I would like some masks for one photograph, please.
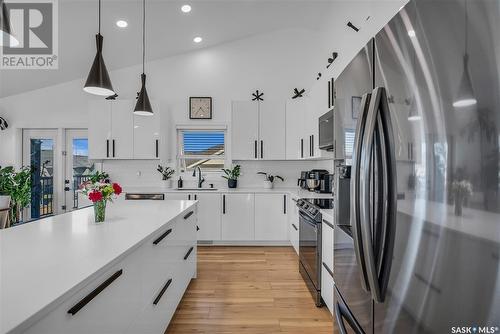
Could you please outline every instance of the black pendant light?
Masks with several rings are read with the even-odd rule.
[[[465,4],[465,50],[463,58],[463,72],[459,87],[458,94],[454,102],[453,101],[453,106],[457,108],[468,107],[477,104],[477,101],[475,97],[470,76],[469,71],[468,63],[469,59],[468,50],[468,19],[467,4],[467,0],[464,0]]]
[[[146,88],[145,60],[145,16],[146,18],[145,11],[145,0],[143,0],[143,43],[142,61],[143,71],[141,75],[141,89],[138,95],[137,102],[134,109],[134,114],[144,116],[152,116],[153,112],[148,95]]]
[[[98,33],[96,37],[97,52],[95,57],[93,63],[83,90],[88,93],[101,96],[110,96],[115,94],[111,82],[102,54],[103,37],[100,33],[101,23],[101,0],[99,0],[98,19]]]
[[[13,36],[10,24],[9,14],[4,0],[0,0],[0,46],[7,46],[13,47],[18,45],[19,41]]]

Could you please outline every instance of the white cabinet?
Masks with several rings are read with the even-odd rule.
[[[222,221],[221,236],[223,241],[250,240],[254,240],[255,235],[254,232],[254,194],[227,194],[222,194]]]
[[[277,101],[265,101],[261,102],[249,101],[233,101],[232,106],[232,125],[231,129],[232,135],[231,151],[233,160],[286,160],[286,116],[285,103]]]
[[[199,200],[198,207],[198,240],[205,240],[214,241],[221,240],[221,204],[222,198],[220,194],[202,192],[193,194],[195,200]]]
[[[304,123],[307,107],[308,109],[309,97],[301,97],[303,98],[292,99],[288,100],[286,106],[286,160],[295,160],[304,158],[306,145],[304,142]]]
[[[255,240],[264,240],[283,241],[287,240],[287,195],[283,194],[255,194]]]
[[[299,227],[300,229],[299,222],[299,210],[296,204],[296,200],[292,200],[290,207],[288,211],[289,235],[290,241],[293,247],[297,254],[298,256],[299,254]]]
[[[151,116],[144,116],[134,115],[133,118],[134,122],[133,129],[134,134],[133,138],[134,142],[133,146],[134,148],[134,159],[158,159],[160,156],[161,145],[160,138],[160,123],[159,108],[156,103],[152,102],[153,108],[156,112]]]
[[[232,160],[254,160],[259,158],[258,146],[260,145],[259,138],[259,112],[258,103],[251,101],[233,101],[232,106],[232,122],[231,124],[232,140],[231,144]]]
[[[334,229],[332,223],[324,219],[323,218],[322,227],[322,262],[326,264],[326,266],[331,270],[335,269],[333,266],[334,262],[333,256],[334,236]]]
[[[333,316],[334,313],[334,284],[333,277],[328,270],[323,264],[321,270],[321,296],[325,303],[328,309]]]
[[[159,159],[160,143],[160,125],[159,106],[154,102],[152,102],[155,107],[156,112],[151,116],[137,116],[133,114],[133,110],[135,101],[131,100],[115,100],[111,101],[104,100],[92,101],[89,104],[89,125],[88,129],[89,139],[89,159]]]

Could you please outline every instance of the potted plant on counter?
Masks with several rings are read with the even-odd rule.
[[[256,174],[264,175],[265,177],[264,184],[264,188],[267,189],[272,189],[274,185],[274,181],[277,179],[282,180],[280,181],[284,182],[284,178],[278,175],[274,175],[267,173],[263,172],[259,172]]]
[[[9,166],[4,168],[0,168],[0,203],[0,208],[8,207],[10,220],[11,223],[17,223],[21,221],[22,213],[25,208],[29,206],[31,199],[31,183],[32,167],[22,167],[17,173],[12,166]],[[8,225],[4,223],[4,227],[8,227]],[[7,204],[8,201],[11,205]]]
[[[162,176],[162,180],[165,187],[166,188],[172,188],[172,176],[174,175],[175,171],[173,168],[166,166],[164,167],[160,165],[158,165],[157,170]]]
[[[11,167],[2,168],[0,167],[0,229],[8,227],[9,223],[9,218],[10,206],[11,198],[10,193],[13,182],[12,175],[13,168]]]
[[[228,188],[236,188],[237,186],[237,179],[239,178],[241,171],[241,165],[237,165],[232,168],[228,169],[222,169],[222,171],[226,174],[222,176],[222,177],[228,180]]]
[[[106,173],[97,172],[89,177],[89,180],[81,184],[80,189],[82,193],[88,196],[89,200],[93,202],[95,222],[100,223],[104,222],[105,216],[106,205],[108,201],[112,202],[114,197],[115,198],[122,193],[122,188],[118,183],[109,183],[109,175]]]

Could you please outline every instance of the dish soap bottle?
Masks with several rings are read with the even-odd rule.
[[[179,176],[178,182],[178,186],[176,187],[180,188],[178,189],[183,188],[183,181],[181,176]]]

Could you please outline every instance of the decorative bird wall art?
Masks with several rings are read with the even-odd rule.
[[[303,97],[304,92],[305,94],[305,89],[300,90],[300,91],[296,88],[294,88],[294,96],[292,96],[292,99],[297,99],[295,98]]]

